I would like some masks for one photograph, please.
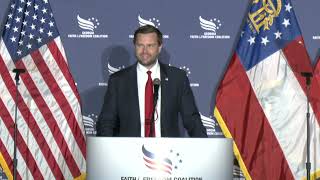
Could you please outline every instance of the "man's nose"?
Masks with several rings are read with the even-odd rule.
[[[148,49],[147,46],[144,46],[143,48],[143,52],[146,53]]]

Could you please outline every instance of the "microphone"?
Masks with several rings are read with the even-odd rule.
[[[158,95],[160,93],[158,93],[161,82],[159,78],[155,78],[153,81],[154,89],[154,96],[153,94],[154,98],[154,102],[153,100],[154,104],[154,109],[157,103],[158,97]]]
[[[25,73],[27,71],[24,69],[15,68],[14,70],[13,68],[13,72],[16,73]]]
[[[310,72],[301,72],[301,75],[304,77],[313,77],[313,74]]]
[[[301,75],[306,78],[306,84],[308,87],[311,83],[311,77],[313,77],[313,76],[312,72],[301,72]]]
[[[19,82],[18,83],[19,80],[19,75],[26,72],[26,70],[24,69],[15,68],[14,70],[13,68],[13,73],[16,73],[15,78],[17,85]]]

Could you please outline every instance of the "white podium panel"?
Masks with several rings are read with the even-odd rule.
[[[102,179],[107,180],[232,180],[233,163],[232,140],[224,138],[129,138],[107,137],[87,137],[87,180],[98,180]]]

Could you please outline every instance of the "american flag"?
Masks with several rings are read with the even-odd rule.
[[[21,80],[19,85],[17,123],[18,128],[17,141],[17,157],[18,161],[17,170],[17,179],[83,179],[86,171],[86,151],[84,127],[83,128],[79,94],[78,94],[75,83],[69,70],[65,53],[53,15],[48,0],[11,0],[2,33],[0,44],[0,163],[9,179],[13,177],[13,146],[15,94],[15,89],[16,85],[14,79],[13,68],[19,68],[26,69],[26,73],[21,75]]]
[[[290,0],[252,0],[237,47],[217,92],[215,114],[224,134],[234,140],[234,151],[246,179],[270,179],[274,180],[301,179],[306,179],[306,126],[307,96],[305,78],[301,76],[301,72],[312,72],[312,67],[296,17]],[[313,102],[310,109],[311,145],[311,175],[313,179],[320,177],[320,116],[314,113],[320,110]]]

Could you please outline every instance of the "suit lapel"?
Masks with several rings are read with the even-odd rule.
[[[139,101],[138,93],[137,78],[137,70],[136,65],[138,64],[135,64],[132,68],[129,73],[130,74],[129,79],[129,85],[130,89],[128,89],[131,94],[129,97],[131,97],[131,100],[127,101],[132,103],[132,109],[128,111],[130,111],[131,112],[132,118],[134,122],[139,124],[139,134],[141,130],[140,125],[141,124],[140,119]],[[131,88],[132,86],[132,90]],[[140,134],[139,135],[140,137]]]
[[[166,124],[168,124],[164,121],[167,119],[166,116],[167,109],[165,108],[169,107],[167,105],[168,101],[167,103],[168,98],[164,98],[168,96],[168,86],[169,80],[167,74],[167,69],[165,65],[159,62],[160,66],[161,85],[161,131],[162,137],[164,134],[164,129],[166,129]]]

